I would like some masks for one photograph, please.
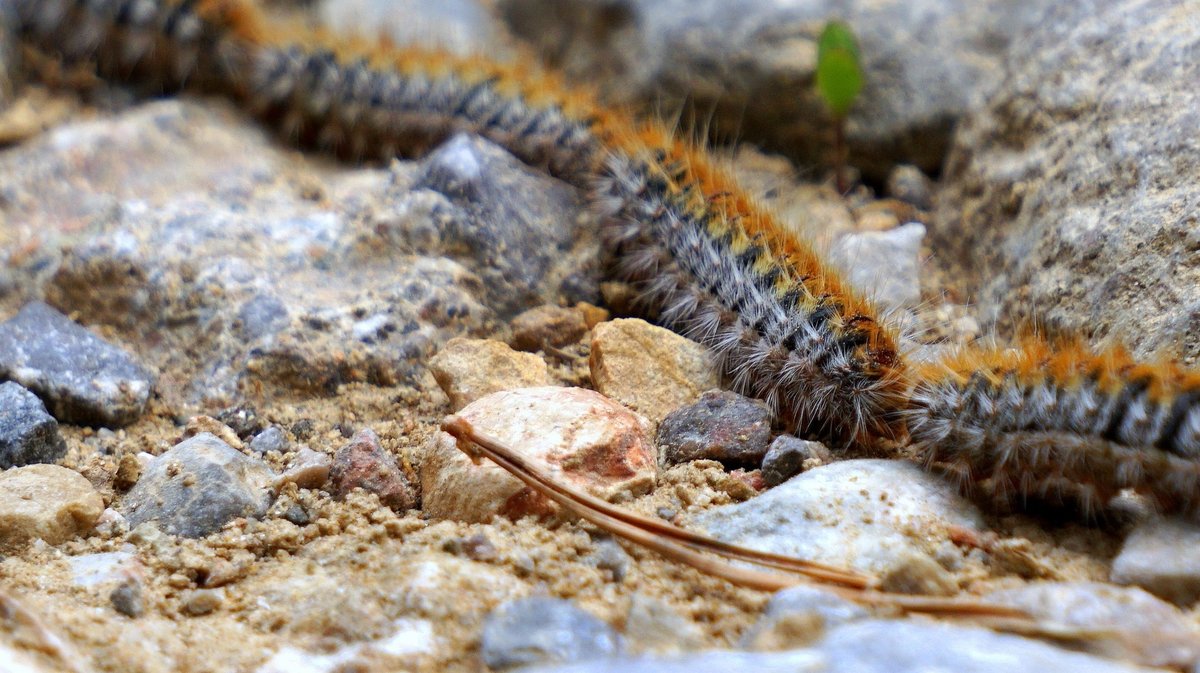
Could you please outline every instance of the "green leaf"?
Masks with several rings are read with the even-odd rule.
[[[832,21],[825,26],[819,39],[816,81],[818,92],[829,107],[834,117],[845,118],[863,86],[864,77],[860,63],[857,41],[849,27],[842,22]]]

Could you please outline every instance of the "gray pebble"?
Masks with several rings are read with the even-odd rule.
[[[155,522],[165,532],[186,537],[201,537],[217,531],[227,522],[238,517],[258,517],[265,513],[273,497],[269,489],[274,476],[266,465],[239,452],[209,433],[201,433],[177,445],[154,460],[120,505],[130,524],[134,528],[146,522]]]
[[[596,542],[591,555],[591,559],[599,569],[608,570],[612,575],[614,581],[618,583],[623,582],[628,573],[632,559],[620,544],[611,538],[606,538]]]
[[[677,409],[668,414],[659,425],[657,439],[663,465],[673,465],[700,459],[717,460],[728,466],[757,467],[762,461],[770,438],[771,414],[767,406],[761,402],[727,391],[709,391],[702,394],[697,402]]]
[[[252,438],[249,444],[250,449],[259,454],[264,455],[273,451],[281,453],[287,453],[290,449],[290,443],[282,429],[277,426],[271,426],[257,434]]]
[[[1117,557],[1113,560],[1110,579],[1116,583],[1138,585],[1155,594],[1180,605],[1190,605],[1200,598],[1200,526],[1186,521],[1174,519],[1153,519],[1135,529],[1127,538]]]
[[[61,422],[115,427],[130,424],[142,414],[153,387],[153,376],[125,351],[103,340],[45,303],[35,301],[27,304],[14,317],[0,325],[0,376],[13,380],[39,395],[46,403],[52,415]]]
[[[780,435],[772,441],[762,461],[762,477],[767,486],[772,487],[779,485],[804,470],[807,462],[811,468],[831,462],[833,457],[828,448],[819,442],[803,440],[791,435]]]
[[[885,309],[891,309],[915,306],[920,300],[920,254],[921,244],[926,232],[924,225],[917,223],[909,223],[886,231],[867,231],[848,234],[835,241],[828,254],[831,263],[845,272],[850,283]]]
[[[144,605],[142,597],[142,584],[138,581],[130,579],[123,582],[113,589],[109,596],[110,602],[115,610],[119,613],[132,618],[140,617],[144,612]]]
[[[891,197],[902,200],[924,210],[932,209],[933,202],[933,182],[918,167],[908,164],[902,164],[894,167],[888,175],[886,185],[887,192]]]
[[[59,433],[58,422],[48,414],[42,401],[35,395],[16,383],[10,381],[0,384],[0,470],[35,463],[55,463],[66,454],[66,445]]]
[[[610,657],[618,653],[621,648],[619,636],[609,625],[566,600],[544,597],[516,599],[499,606],[486,617],[481,637],[480,654],[483,661],[490,668],[500,670],[540,663],[576,661]]]
[[[750,646],[781,623],[798,615],[814,615],[820,618],[824,627],[829,628],[856,620],[867,618],[870,614],[865,608],[830,591],[818,587],[806,585],[799,585],[778,592],[773,595],[764,610],[762,617],[742,636],[741,643],[744,648]]]

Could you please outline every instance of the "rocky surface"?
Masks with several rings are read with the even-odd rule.
[[[435,379],[449,398],[452,410],[456,411],[481,398],[497,391],[553,385],[554,381],[545,362],[536,355],[518,352],[502,343],[490,340],[456,338],[449,341],[430,361],[429,366]]]
[[[667,415],[659,425],[656,441],[660,452],[660,461],[666,466],[700,459],[715,460],[731,467],[756,467],[761,463],[770,439],[772,414],[765,404],[728,391],[707,391],[695,403],[678,408]]]
[[[829,166],[832,127],[814,85],[818,35],[828,19],[846,20],[858,38],[867,83],[847,123],[852,162],[881,181],[894,163],[912,163],[930,172],[939,170],[956,121],[975,108],[1002,77],[1009,43],[1031,27],[1044,0],[998,1],[966,4],[942,0],[871,0],[795,2],[784,0],[620,0],[612,3],[593,0],[505,0],[500,7],[514,33],[532,42],[553,65],[597,85],[612,101],[671,111],[681,104],[719,139],[757,142],[814,165]]]
[[[567,662],[610,657],[620,652],[621,644],[619,635],[607,624],[565,600],[549,598],[533,597],[505,603],[489,614],[484,623],[480,643],[480,656],[484,664],[493,670],[501,671],[536,664]]]
[[[1056,3],[1011,56],[998,91],[983,111],[964,120],[955,140],[932,233],[936,261],[953,269],[960,294],[978,303],[984,322],[1021,330],[1035,320],[1040,328],[1097,338],[1109,336],[1130,346],[1139,356],[1200,356],[1196,325],[1200,296],[1195,276],[1200,263],[1196,255],[1200,193],[1193,178],[1200,169],[1200,150],[1194,142],[1200,93],[1190,83],[1200,79],[1199,7],[1170,0],[1122,0],[1118,2]]]
[[[59,433],[59,426],[56,420],[48,414],[44,405],[38,397],[15,382],[0,383],[0,469],[36,463],[54,463],[66,453],[66,445]]]
[[[564,347],[579,341],[590,328],[585,310],[577,307],[539,306],[524,312],[514,317],[510,325],[512,335],[508,343],[517,350],[532,352]]]
[[[1200,528],[1195,523],[1181,520],[1153,520],[1140,526],[1129,534],[1119,554],[1113,559],[1111,577],[1114,582],[1139,586],[1155,594],[1184,606],[1194,604],[1200,597],[1200,557],[1180,551],[1200,548]]]
[[[35,392],[45,401],[54,417],[63,422],[109,426],[127,425],[137,419],[143,411],[152,391],[153,377],[131,354],[88,331],[55,309],[41,302],[30,302],[10,319],[0,324],[0,377],[8,378]]]
[[[951,575],[934,560],[936,539],[948,539],[951,527],[979,530],[984,524],[976,507],[957,495],[950,485],[905,462],[876,460],[848,460],[813,469],[747,502],[714,509],[694,518],[694,524],[721,539],[758,549],[860,569],[908,584],[904,588],[921,592],[943,593],[953,590]]]
[[[547,387],[497,392],[464,408],[459,414],[478,430],[495,437],[568,484],[602,497],[644,493],[655,483],[655,454],[647,420],[597,393],[584,389]],[[429,516],[470,521],[488,521],[498,514],[515,518],[530,514],[546,514],[556,507],[501,468],[487,461],[477,464],[457,448],[454,438],[441,432],[431,442],[422,463],[421,480],[424,497],[423,511]]]
[[[719,374],[708,353],[698,344],[667,330],[636,319],[617,319],[598,325],[593,331],[589,364],[594,385],[598,391],[646,416],[654,423],[658,423],[677,407],[693,402],[705,391],[719,387]]]
[[[226,523],[235,517],[256,517],[264,514],[273,497],[270,488],[274,476],[266,465],[235,450],[211,434],[203,433],[178,444],[152,461],[144,473],[122,502],[122,508],[131,528],[146,523],[153,523],[167,533],[187,537],[201,537],[217,531]]]
[[[6,470],[0,473],[0,551],[11,552],[30,542],[40,539],[49,544],[59,544],[73,537],[90,532],[104,508],[103,501],[89,482],[75,471],[55,465],[38,464]]]

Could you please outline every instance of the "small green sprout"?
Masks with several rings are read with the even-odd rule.
[[[816,85],[818,92],[830,110],[835,122],[835,154],[837,189],[843,193],[847,191],[845,172],[846,159],[845,120],[863,86],[864,80],[857,41],[849,26],[839,21],[830,21],[825,26],[819,39],[816,78]]]

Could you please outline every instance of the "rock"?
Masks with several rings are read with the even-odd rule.
[[[927,577],[936,548],[938,542],[949,539],[948,527],[978,530],[983,526],[980,513],[948,484],[911,463],[885,460],[846,460],[810,470],[746,502],[715,508],[696,516],[692,523],[721,539],[749,547],[861,570],[883,576],[908,572]],[[941,579],[950,580],[944,570]]]
[[[803,471],[832,462],[832,453],[821,442],[803,440],[791,435],[784,434],[777,437],[772,442],[762,460],[761,472],[764,483],[769,487],[777,486]]]
[[[1183,357],[1192,361],[1199,354],[1200,286],[1192,279],[1200,265],[1194,251],[1200,243],[1197,215],[1200,210],[1200,146],[1195,145],[1196,111],[1200,103],[1200,61],[1194,57],[1200,45],[1200,6],[1168,0],[1122,0],[1113,2],[1053,3],[1010,55],[1001,87],[980,112],[967,117],[959,127],[943,178],[945,184],[931,229],[934,257],[960,285],[953,290],[976,302],[983,321],[1016,332],[1036,323],[1041,331],[1125,343],[1138,358]]]
[[[583,205],[578,191],[531,168],[497,146],[476,136],[455,135],[423,159],[412,187],[415,195],[432,192],[445,198],[426,205],[442,211],[431,221],[408,223],[402,237],[420,254],[447,254],[474,271],[482,279],[484,300],[504,320],[532,306],[557,302],[560,296],[571,303],[598,299],[598,242],[593,221],[580,215]],[[512,194],[523,194],[519,201],[512,199]],[[422,207],[415,199],[410,207]]]
[[[237,451],[209,433],[203,433],[179,443],[156,458],[119,505],[132,529],[152,521],[166,533],[193,538],[205,536],[219,530],[228,522],[239,517],[261,517],[274,499],[270,489],[275,477],[266,465]]]
[[[933,206],[933,194],[934,186],[930,178],[917,167],[907,164],[902,164],[894,167],[888,175],[886,183],[886,191],[890,197],[904,201],[922,210],[930,210]]]
[[[564,482],[608,499],[620,493],[644,493],[654,485],[656,460],[647,420],[595,392],[583,389],[549,387],[497,392],[471,404],[458,413],[480,430],[498,438]],[[523,483],[486,459],[475,465],[446,433],[438,433],[429,446],[420,469],[425,515],[435,519],[448,518],[473,522],[486,522],[498,514],[513,518],[552,511],[553,505],[527,488]]]
[[[623,582],[628,573],[629,568],[632,562],[632,558],[617,541],[611,538],[605,538],[595,542],[593,551],[589,559],[598,569],[607,570],[611,573],[613,581],[619,583]]]
[[[1007,673],[1011,671],[1053,671],[1067,673],[1152,673],[1150,669],[1065,650],[1043,642],[975,627],[935,621],[868,619],[840,625],[809,647],[778,652],[734,652],[715,650],[673,658],[617,658],[569,664],[539,666],[523,669],[523,673],[599,673],[618,670],[624,673],[727,673],[731,671],[754,671],[758,673],[811,672],[832,673],[927,673],[933,671],[953,671],[957,673]]]
[[[199,589],[190,592],[184,596],[182,606],[183,613],[190,616],[200,616],[210,614],[219,608],[223,602],[223,592],[218,589]]]
[[[393,623],[394,631],[384,638],[368,642],[356,642],[338,647],[330,652],[308,652],[289,645],[283,646],[257,669],[254,673],[337,673],[348,670],[369,670],[379,667],[381,655],[388,666],[411,665],[413,656],[428,655],[436,651],[441,643],[431,621],[420,619],[398,619]]]
[[[114,588],[109,595],[109,600],[116,612],[132,618],[140,617],[144,612],[144,605],[142,595],[142,582],[132,579],[123,582]]]
[[[199,415],[188,418],[183,434],[184,439],[204,433],[209,433],[236,450],[241,451],[245,448],[245,444],[237,431],[217,419],[206,415]]]
[[[885,231],[868,231],[848,234],[837,240],[829,252],[828,259],[834,266],[842,270],[850,284],[885,309],[912,307],[920,302],[920,257],[921,243],[926,231],[924,224],[910,223]]]
[[[1128,535],[1121,550],[1112,563],[1111,580],[1119,584],[1133,584],[1182,606],[1190,605],[1200,599],[1200,557],[1192,553],[1180,553],[1181,550],[1200,550],[1200,527],[1188,521],[1173,519],[1155,519],[1141,525]]]
[[[540,663],[567,662],[610,657],[620,652],[620,638],[609,625],[566,600],[542,597],[520,599],[503,604],[489,614],[484,624],[480,644],[480,658],[492,670],[503,670]]]
[[[1181,669],[1200,661],[1200,628],[1173,606],[1137,588],[1122,588],[1099,582],[1046,582],[1029,584],[1018,588],[994,591],[982,596],[984,600],[1021,609],[1035,617],[1068,628],[1074,627],[1105,633],[1101,638],[1081,638],[1077,646],[1091,653],[1150,666]]]
[[[38,397],[15,382],[7,381],[0,384],[0,470],[35,463],[55,463],[65,455],[67,447],[59,432],[57,421],[47,413],[44,405]]]
[[[829,629],[844,623],[867,618],[870,614],[867,609],[819,586],[799,585],[775,593],[764,610],[762,617],[743,634],[740,643],[743,648],[765,651],[774,651],[788,649],[809,644]]]
[[[530,352],[535,352],[552,348],[561,348],[578,342],[590,328],[584,312],[578,308],[568,308],[550,305],[543,305],[528,310],[514,317],[510,324],[512,334],[509,343],[514,349]]]
[[[303,445],[294,455],[291,463],[286,471],[279,477],[278,484],[294,483],[301,488],[317,489],[322,487],[329,479],[333,461],[327,454],[315,451]]]
[[[153,377],[125,351],[105,341],[46,304],[35,301],[27,304],[12,318],[0,325],[0,377],[8,378],[36,393],[45,401],[52,415],[61,422],[118,427],[131,423],[142,414],[153,387]]]
[[[644,415],[656,424],[677,407],[693,402],[705,391],[720,387],[719,373],[706,350],[698,344],[663,328],[651,325],[639,319],[619,319],[597,325],[593,331],[589,362],[593,383],[598,391]]]
[[[625,619],[624,633],[628,649],[634,652],[664,655],[695,651],[705,648],[708,639],[696,624],[682,616],[668,604],[640,593],[635,593],[630,600],[630,607]]]
[[[659,425],[657,439],[662,463],[667,466],[703,459],[719,461],[729,467],[756,467],[761,463],[766,452],[771,430],[771,412],[764,403],[727,391],[707,391],[696,402],[670,412]]]
[[[0,471],[0,551],[11,552],[36,539],[40,539],[51,545],[56,545],[91,531],[104,508],[103,501],[87,479],[72,470],[55,465],[36,464]]]
[[[249,445],[251,450],[261,455],[264,455],[270,452],[287,453],[290,449],[291,445],[284,432],[279,426],[272,425],[261,431],[252,438]]]
[[[833,18],[848,22],[858,38],[866,82],[846,124],[851,161],[873,179],[882,180],[893,163],[912,163],[931,173],[940,169],[956,119],[976,107],[1002,78],[1004,58],[1011,40],[1021,38],[1045,0],[990,1],[964,4],[943,0],[845,0],[837,3],[778,0],[568,0],[504,0],[500,10],[512,30],[569,77],[597,86],[608,100],[658,110],[703,110],[702,124],[716,136],[760,145],[812,164],[829,165],[832,141],[830,117],[814,86],[818,38],[825,23]]]
[[[126,551],[90,553],[71,557],[68,560],[71,570],[73,583],[80,587],[89,588],[121,582],[130,575],[141,572],[142,564],[132,552]]]
[[[449,51],[466,57],[483,53],[493,54],[504,46],[504,42],[498,39],[493,21],[485,7],[475,0],[339,0],[335,2],[324,2],[319,4],[319,17],[322,24],[343,35],[358,38],[369,35],[375,37],[386,36],[390,42],[400,45],[416,45]]]
[[[429,362],[430,370],[440,386],[450,399],[452,410],[457,411],[478,399],[497,391],[528,387],[549,386],[554,384],[545,361],[535,355],[515,351],[498,341],[476,339],[456,338],[450,340]]]
[[[486,564],[455,557],[439,555],[435,557],[419,557],[409,564],[405,564],[398,576],[401,580],[395,594],[400,604],[405,610],[436,621],[454,620],[459,623],[472,623],[501,604],[525,596],[530,588],[510,572],[499,570]],[[474,601],[464,605],[463,595],[471,595]]]
[[[420,494],[399,467],[395,459],[382,448],[375,433],[369,429],[363,429],[350,442],[338,450],[329,472],[332,492],[337,498],[343,498],[357,487],[378,496],[381,503],[397,511],[404,511],[417,506]]]

